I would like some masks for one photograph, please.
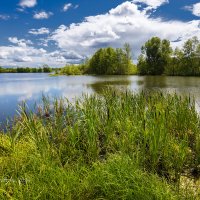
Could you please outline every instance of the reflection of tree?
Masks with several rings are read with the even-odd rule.
[[[128,87],[131,83],[131,81],[126,78],[125,79],[121,80],[123,79],[117,80],[111,80],[105,81],[107,80],[103,81],[104,80],[100,81],[97,81],[91,84],[86,85],[91,88],[92,88],[92,90],[96,93],[101,94],[106,90],[124,90],[128,89]]]
[[[136,81],[136,82],[138,86],[142,86],[144,84],[144,80],[140,80]]]
[[[144,89],[162,88],[166,88],[167,86],[167,81],[165,76],[145,76],[144,79],[144,87],[143,85]]]

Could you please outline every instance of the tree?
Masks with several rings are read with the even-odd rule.
[[[92,57],[89,61],[89,68],[88,72],[90,73],[102,75],[105,74],[127,74],[131,71],[131,67],[133,67],[132,63],[131,62],[131,49],[129,44],[125,44],[123,49],[119,48],[115,49],[110,47],[106,48],[102,48],[97,51]]]
[[[168,75],[182,75],[182,62],[184,55],[183,56],[183,51],[178,48],[177,47],[174,51],[170,60],[171,60],[170,64],[165,68],[165,73]]]
[[[46,73],[50,73],[51,72],[51,68],[47,65],[45,65],[47,64],[43,65],[43,72]]]
[[[183,48],[183,52],[184,56],[183,61],[182,63],[184,68],[183,67],[184,74],[189,75],[197,75],[198,73],[198,67],[199,67],[197,63],[198,59],[197,54],[198,50],[199,42],[196,36],[192,38],[187,40],[184,44]]]
[[[142,55],[138,58],[140,58],[138,67],[139,71],[139,73],[143,74],[152,75],[160,75],[164,73],[165,68],[168,64],[170,60],[170,56],[172,52],[172,50],[170,46],[170,42],[167,40],[161,40],[161,39],[157,37],[153,37],[145,43],[145,44],[142,48]]]
[[[124,52],[124,57],[125,61],[124,59],[124,65],[123,74],[128,74],[129,73],[131,69],[130,70],[131,66],[131,58],[132,60],[131,53],[131,48],[129,44],[127,43],[125,43],[124,46],[123,50]]]
[[[143,54],[141,54],[138,58],[138,62],[137,67],[139,71],[140,75],[145,75],[149,74],[148,70],[148,66],[147,65],[146,60]]]

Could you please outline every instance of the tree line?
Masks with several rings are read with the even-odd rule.
[[[84,63],[77,65],[68,65],[60,69],[52,68],[51,69],[48,65],[44,65],[43,68],[28,68],[30,67],[22,68],[0,68],[0,73],[42,73],[48,73],[55,70],[55,74],[76,75],[88,74],[107,75],[126,75],[130,74],[149,75],[169,75],[173,76],[177,75],[182,76],[200,76],[200,42],[197,37],[190,38],[183,44],[182,48],[172,48],[169,40],[163,39],[163,40],[158,37],[152,37],[142,46],[141,50],[141,54],[138,58],[137,66],[133,64],[131,56],[132,55],[130,45],[126,43],[122,48],[115,48],[109,47],[105,48],[101,48],[95,52],[93,56],[89,59],[87,59]]]
[[[192,38],[187,40],[183,45],[181,49],[177,48],[173,50],[170,44],[170,41],[165,39],[163,40],[157,37],[153,37],[144,44],[141,49],[141,54],[138,59],[138,64],[137,66],[139,75],[161,75],[163,74],[175,76],[175,75],[186,76],[200,76],[200,42],[196,36]]]
[[[44,67],[36,68],[24,67],[10,68],[6,68],[0,67],[0,73],[49,73],[55,70],[56,69],[51,68],[47,65],[42,66]]]
[[[152,37],[142,46],[141,50],[141,54],[138,58],[138,62],[136,67],[132,62],[131,57],[131,49],[129,44],[125,44],[123,48],[117,48],[115,49],[111,47],[103,48],[100,49],[95,52],[94,55],[83,64],[74,66],[74,65],[64,67],[60,73],[70,75],[92,74],[103,75],[108,74],[119,75],[128,74],[151,75],[164,75],[162,74],[173,76],[200,76],[200,42],[196,36],[186,41],[181,48],[172,48],[169,40],[163,39],[163,40],[158,37]]]

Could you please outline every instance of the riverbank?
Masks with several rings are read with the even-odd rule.
[[[43,199],[120,199],[198,199],[200,193],[198,185],[200,171],[199,166],[200,159],[199,155],[200,147],[199,129],[200,121],[195,109],[194,103],[190,98],[160,93],[145,93],[133,94],[128,92],[124,93],[108,92],[100,96],[95,95],[87,96],[73,103],[56,99],[51,107],[47,98],[43,98],[43,104],[37,108],[34,113],[28,115],[25,108],[21,109],[19,117],[14,120],[13,127],[0,135],[0,199],[14,198],[19,199],[32,199],[36,198]],[[186,176],[191,182],[196,181],[193,187],[182,182]]]

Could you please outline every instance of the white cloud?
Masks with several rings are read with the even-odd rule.
[[[29,30],[29,33],[35,35],[40,35],[49,34],[50,32],[48,28],[43,27],[39,29],[33,29]]]
[[[170,3],[169,2],[169,0],[134,0],[131,2],[136,3],[142,3],[147,5],[154,9],[155,9],[160,6],[164,4]]]
[[[75,52],[69,51],[70,52],[58,50],[52,52],[48,52],[44,49],[42,48],[38,48],[34,47],[32,42],[30,40],[20,39],[16,38],[18,37],[11,37],[7,39],[14,45],[6,46],[0,46],[0,57],[1,65],[4,66],[16,66],[23,66],[25,67],[30,66],[34,67],[41,66],[44,64],[47,64],[55,67],[58,66],[58,67],[63,66],[67,63],[72,63],[70,62],[78,63],[83,57]]]
[[[54,14],[52,12],[48,12],[42,11],[40,12],[38,12],[34,14],[33,18],[36,19],[47,19]]]
[[[12,46],[0,46],[0,55],[1,65],[4,66],[24,66],[24,67],[28,66],[33,67],[42,66],[43,64],[47,64],[53,66],[64,66],[67,62],[67,60],[59,54],[56,56],[53,57],[50,55],[54,53],[52,52],[50,53],[45,50],[46,49],[40,48],[36,48],[32,46],[18,46],[14,45]]]
[[[190,6],[185,6],[184,8],[187,10],[191,11],[193,15],[200,17],[200,3],[195,3],[197,4],[194,4]]]
[[[0,20],[7,20],[11,17],[9,15],[1,14],[0,15]]]
[[[21,0],[19,4],[22,8],[26,8],[26,7],[30,8],[36,6],[37,4],[37,0]]]
[[[189,38],[196,35],[200,40],[200,20],[194,20],[186,22],[170,20],[164,20],[158,17],[154,18],[143,10],[135,3],[127,1],[112,9],[107,13],[100,15],[86,17],[81,23],[74,23],[69,26],[61,25],[49,35],[47,37],[39,38],[45,47],[49,41],[49,45],[55,43],[57,46],[56,50],[49,52],[42,48],[35,48],[30,40],[20,39],[13,37],[8,39],[14,45],[8,46],[0,46],[0,57],[2,66],[12,65],[31,66],[40,66],[45,63],[54,66],[62,66],[68,63],[78,63],[88,56],[92,55],[98,48],[110,46],[115,47],[122,47],[125,42],[130,43],[135,60],[140,53],[141,46],[150,38],[154,36],[169,39],[172,43],[173,47],[180,46]],[[32,34],[36,34],[40,32],[40,28],[28,31]]]
[[[194,4],[193,7],[193,14],[199,17],[200,17],[200,3],[196,3],[198,4]]]
[[[33,44],[30,40],[20,39],[20,40],[16,37],[9,37],[8,39],[11,43],[16,44],[21,47],[26,47],[28,45],[32,45]]]
[[[38,58],[42,56],[40,55],[45,53],[47,52],[43,49],[35,49],[34,47],[28,46],[1,46],[0,49],[0,58],[2,59],[1,62],[2,63],[6,66],[7,66],[9,62],[9,65],[16,65],[16,63],[20,63],[29,62],[29,63],[33,61],[35,62],[35,58]],[[6,63],[7,61],[7,65]]]
[[[77,4],[78,5],[74,5],[71,3],[68,3],[64,4],[64,5],[62,9],[63,12],[65,12],[69,10],[71,8],[76,9],[80,6]]]
[[[64,5],[63,8],[64,13],[65,12],[70,8],[72,7],[72,4],[70,3],[68,3]]]
[[[74,6],[74,9],[80,8],[79,7],[78,3],[77,5]]]
[[[59,48],[65,51],[69,51],[72,50],[80,54],[84,53],[85,56],[90,55],[97,49],[101,47],[113,46],[114,47],[122,47],[125,42],[130,43],[133,51],[134,58],[136,58],[140,52],[140,48],[147,40],[153,36],[157,36],[171,40],[173,46],[178,46],[182,45],[185,40],[195,35],[199,37],[200,35],[200,28],[199,30],[200,20],[195,20],[187,22],[177,21],[171,21],[163,20],[160,18],[152,18],[147,14],[139,9],[137,5],[133,3],[129,2],[125,2],[115,8],[110,10],[108,13],[101,15],[86,17],[84,21],[76,24],[72,24],[68,27],[64,25],[62,25],[55,30],[49,38],[49,40],[55,41]]]

